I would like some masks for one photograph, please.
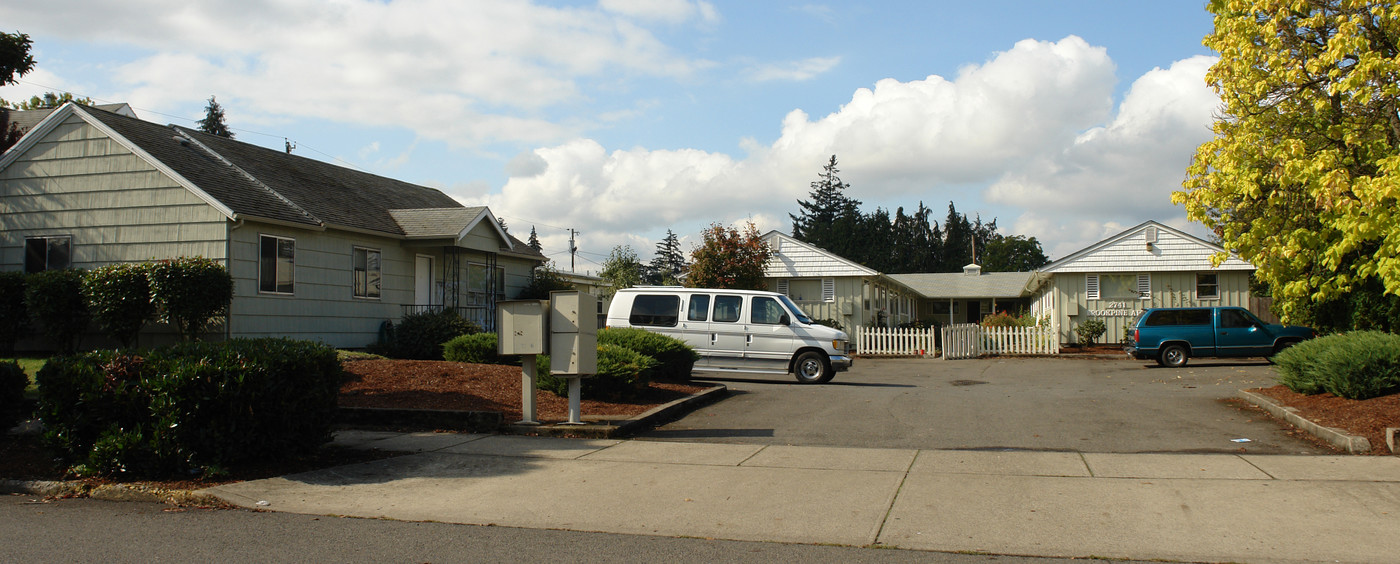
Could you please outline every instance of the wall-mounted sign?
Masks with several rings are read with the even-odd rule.
[[[1094,309],[1087,312],[1089,317],[1134,317],[1140,314],[1142,310],[1132,302],[1127,301],[1103,302],[1103,309]]]

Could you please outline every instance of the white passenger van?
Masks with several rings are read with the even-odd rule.
[[[637,287],[620,290],[613,297],[606,319],[608,328],[634,327],[674,337],[693,347],[702,356],[695,366],[696,370],[779,374],[792,373],[800,383],[822,383],[830,381],[836,372],[848,369],[854,363],[848,352],[848,335],[842,331],[816,324],[783,294],[763,291],[668,287]]]

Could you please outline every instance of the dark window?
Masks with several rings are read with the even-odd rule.
[[[295,249],[295,243],[294,239],[263,235],[260,239],[259,292],[292,294],[294,289]]]
[[[629,319],[630,324],[640,326],[650,326],[673,327],[677,325],[679,316],[680,300],[679,296],[659,295],[637,295],[634,299]]]
[[[381,293],[381,279],[380,252],[377,250],[357,247],[352,249],[352,272],[353,296],[364,298],[379,298]]]
[[[781,318],[786,313],[782,307],[775,299],[767,297],[754,297],[752,304],[752,322],[756,324],[781,324]]]
[[[1214,299],[1219,298],[1218,278],[1216,274],[1212,273],[1199,273],[1197,276],[1197,299]]]
[[[713,317],[713,321],[718,322],[737,322],[740,318],[743,300],[742,296],[716,296],[715,301],[715,308]]]
[[[1227,309],[1220,310],[1220,326],[1223,328],[1246,328],[1254,326],[1253,320],[1241,310]]]
[[[706,321],[708,318],[710,299],[710,295],[697,295],[691,295],[687,317],[688,321]]]
[[[1183,310],[1161,310],[1153,312],[1146,321],[1146,326],[1208,325],[1212,324],[1210,309],[1185,309]]]
[[[59,270],[71,267],[71,236],[56,236],[54,237],[41,237],[25,238],[25,273],[33,273],[48,270]]]

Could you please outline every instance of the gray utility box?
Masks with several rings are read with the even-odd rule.
[[[555,291],[550,294],[549,309],[549,348],[551,373],[558,375],[591,375],[597,373],[597,331],[596,320],[597,298],[590,294],[577,291]]]
[[[513,300],[498,302],[497,308],[499,316],[497,355],[534,355],[547,353],[548,329],[547,302],[540,300]]]

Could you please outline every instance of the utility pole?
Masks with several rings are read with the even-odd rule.
[[[575,256],[578,249],[575,243],[575,235],[580,233],[570,227],[570,243],[571,265],[570,271],[575,273]]]

